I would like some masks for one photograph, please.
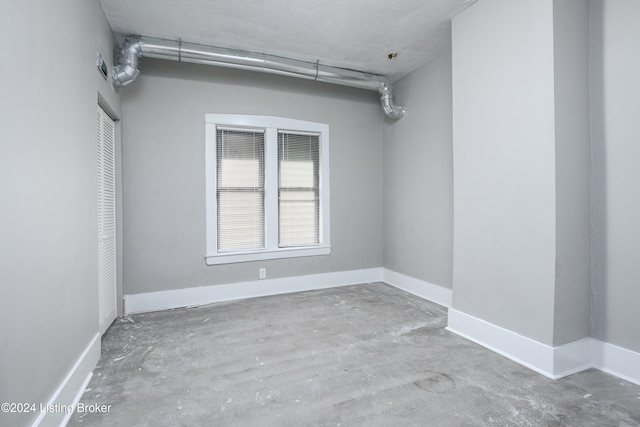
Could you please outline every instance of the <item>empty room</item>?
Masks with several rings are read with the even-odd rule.
[[[640,79],[640,3],[636,0],[413,0],[399,1],[57,0],[27,0],[3,5],[2,125],[0,129],[0,426],[640,426]]]

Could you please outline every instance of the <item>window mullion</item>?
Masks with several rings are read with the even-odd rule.
[[[267,250],[272,249],[277,249],[279,245],[278,242],[278,166],[277,143],[277,128],[266,128],[265,155],[265,221],[266,243]]]

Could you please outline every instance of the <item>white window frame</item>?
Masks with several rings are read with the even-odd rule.
[[[328,124],[271,116],[220,114],[205,114],[206,208],[206,236],[207,250],[205,258],[208,265],[212,265],[285,258],[310,256],[327,255],[331,253],[330,234],[329,148],[329,128]],[[217,237],[217,192],[216,131],[218,127],[252,131],[264,129],[265,137],[265,249],[237,252],[218,252]],[[277,153],[278,131],[307,134],[311,133],[319,135],[320,143],[320,163],[319,178],[320,192],[319,245],[280,248],[278,240],[278,159]]]

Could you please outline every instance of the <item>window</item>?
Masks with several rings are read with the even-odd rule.
[[[319,210],[320,202],[319,179],[319,135],[306,135],[278,132],[278,201],[279,223],[279,247],[307,246],[319,244]]]
[[[206,114],[206,131],[207,261],[208,265],[269,259],[330,254],[329,208],[329,130],[326,124],[266,116],[228,115]]]
[[[263,249],[265,244],[264,213],[264,132],[254,131],[240,131],[218,128],[216,134],[216,158],[217,244],[217,252],[227,252]]]

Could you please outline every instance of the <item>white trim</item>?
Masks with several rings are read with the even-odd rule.
[[[265,180],[264,184],[265,210],[265,240],[266,248],[276,249],[272,251],[266,250],[264,251],[274,258],[262,258],[263,253],[255,253],[255,260],[268,259],[277,259],[277,255],[280,248],[278,247],[279,235],[278,180],[278,133],[276,128],[268,128],[265,135],[264,156]],[[207,259],[208,263],[217,261],[209,254]],[[221,254],[217,254],[223,262],[227,257]]]
[[[205,126],[205,205],[206,223],[206,246],[208,251],[211,248],[217,248],[217,202],[215,189],[215,185],[217,173],[216,154],[216,125],[208,123]]]
[[[208,304],[218,302],[305,291],[382,281],[382,268],[367,269],[317,274],[304,276],[270,279],[236,283],[188,288],[139,294],[125,295],[126,301],[127,314],[137,313]]]
[[[560,378],[580,372],[593,367],[591,361],[591,338],[586,338],[552,348],[553,352],[553,379]]]
[[[448,323],[447,330],[485,347],[551,379],[558,379],[591,368],[595,368],[630,382],[640,385],[640,353],[591,338],[587,338],[556,347],[546,345],[475,317],[451,308],[451,290],[383,268],[366,269],[236,283],[129,295],[125,295],[127,314],[162,310],[256,297],[368,283],[381,281],[419,297],[448,307]],[[92,367],[97,363],[98,353]]]
[[[553,348],[511,331],[451,308],[448,312],[448,325],[446,329],[508,358],[545,376],[553,379]]]
[[[45,405],[48,407],[55,405],[62,407],[68,407],[75,408],[83,394],[93,374],[93,370],[98,363],[101,353],[101,334],[96,334],[80,356],[76,362],[62,382]],[[33,427],[40,426],[62,426],[66,425],[73,412],[69,413],[65,412],[45,412],[40,413],[32,425]]]
[[[325,125],[324,131],[320,136],[320,161],[319,180],[320,202],[320,217],[319,230],[320,244],[326,247],[331,247],[331,237],[330,226],[331,222],[330,207],[331,194],[330,187],[330,147],[329,141],[330,135],[329,126]]]
[[[330,181],[329,146],[330,132],[327,124],[273,116],[251,115],[217,114],[207,113],[205,117],[205,166],[206,246],[207,250],[205,258],[208,265],[308,256],[326,255],[331,253],[330,230]],[[265,248],[234,254],[230,254],[218,251],[217,231],[217,191],[216,132],[217,128],[228,129],[258,131],[264,132],[265,167],[264,184],[264,216]],[[278,242],[278,132],[285,132],[319,136],[319,198],[319,245],[291,248],[280,248]]]
[[[597,369],[633,383],[640,385],[640,353],[636,352],[591,338],[587,338],[556,347],[552,347],[541,343],[457,310],[450,308],[448,315],[448,325],[446,329],[487,348],[539,373],[551,379],[556,379],[592,368]]]
[[[214,254],[208,254],[205,258],[207,265],[214,265],[231,263],[277,259],[292,257],[300,257],[326,255],[330,254],[331,250],[331,246],[313,246],[315,247],[281,248],[274,250],[266,250],[258,252],[245,252]]]
[[[452,290],[424,281],[384,268],[383,271],[383,281],[392,286],[410,293],[421,298],[425,299],[448,308],[451,307],[452,299]]]
[[[205,113],[205,123],[228,127],[229,126],[239,129],[246,128],[251,128],[262,129],[271,127],[286,130],[293,130],[311,132],[319,134],[327,130],[327,125],[322,123],[301,120],[275,116],[260,115],[227,114]]]
[[[640,385],[640,353],[636,352],[608,343],[591,338],[591,357],[593,367],[602,371],[638,385]]]

